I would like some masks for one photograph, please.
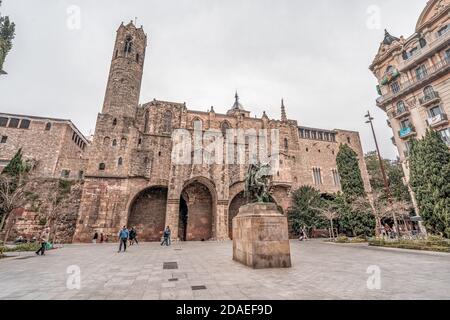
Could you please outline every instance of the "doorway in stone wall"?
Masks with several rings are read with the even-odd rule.
[[[182,196],[180,200],[179,222],[179,229],[178,234],[181,241],[186,241],[187,239],[187,234],[188,218],[189,210],[186,201]]]
[[[213,198],[208,188],[203,184],[197,181],[195,181],[185,186],[181,195],[179,215],[179,229],[178,229],[180,240],[185,241],[207,241],[211,239],[213,235],[212,227],[213,225]]]
[[[142,241],[146,241],[150,242],[155,241],[159,241],[162,237],[165,226],[166,210],[168,189],[164,187],[151,187],[140,192],[133,201],[130,208],[130,212],[128,222],[128,227],[136,227],[138,235],[138,239]]]

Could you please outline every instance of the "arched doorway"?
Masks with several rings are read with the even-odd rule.
[[[180,204],[179,227],[178,233],[181,241],[207,241],[213,237],[213,198],[209,189],[203,184],[197,181],[194,181],[185,187],[181,195]]]
[[[167,196],[168,190],[164,187],[153,187],[145,190],[138,194],[130,207],[130,213],[128,221],[128,227],[136,227],[139,239],[143,241],[160,241],[165,227]]]

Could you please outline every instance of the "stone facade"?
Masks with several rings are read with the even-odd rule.
[[[384,39],[370,68],[379,83],[379,90],[380,96],[377,100],[377,105],[388,115],[388,125],[392,128],[394,135],[392,140],[398,149],[399,155],[408,181],[409,180],[408,159],[411,144],[410,140],[423,137],[427,129],[431,128],[439,132],[446,143],[450,146],[450,130],[449,126],[450,102],[450,0],[429,0],[417,23],[415,33],[407,38],[402,37],[398,38],[391,35],[386,31]]]
[[[291,203],[291,191],[303,185],[312,185],[324,193],[333,193],[341,191],[336,161],[340,143],[348,144],[357,152],[366,189],[370,192],[369,178],[365,165],[360,138],[357,132],[342,130],[326,130],[302,127],[296,121],[287,119],[285,104],[281,105],[281,120],[269,119],[266,114],[259,118],[253,117],[240,102],[237,93],[234,104],[226,114],[216,113],[212,107],[207,111],[189,110],[185,103],[179,103],[155,100],[148,103],[138,104],[147,45],[147,37],[142,28],[136,28],[132,22],[118,28],[103,108],[98,116],[94,135],[91,144],[83,137],[83,147],[75,153],[65,147],[72,143],[69,128],[75,128],[68,122],[54,123],[51,128],[61,128],[61,133],[54,132],[55,137],[45,135],[45,120],[32,122],[29,137],[11,138],[10,129],[0,128],[0,135],[7,129],[11,145],[2,160],[10,159],[18,147],[23,146],[26,155],[38,159],[43,163],[39,173],[44,176],[60,177],[63,169],[70,170],[71,178],[78,171],[83,171],[83,188],[73,241],[78,242],[89,242],[95,230],[113,238],[123,225],[136,226],[141,240],[155,241],[161,238],[164,227],[168,225],[172,228],[172,238],[184,240],[223,240],[232,238],[232,220],[246,200],[243,194],[245,177],[249,163],[248,153],[265,142],[268,148],[279,145],[279,167],[274,176],[272,196],[280,212],[286,214]],[[189,134],[207,136],[207,132],[215,131],[233,145],[235,150],[243,148],[246,159],[242,164],[222,163],[180,164],[172,161],[176,141],[171,136],[177,129],[185,129]],[[253,131],[244,140],[234,133],[227,135],[230,129]],[[208,143],[204,141],[199,149],[202,154],[216,153],[208,149]],[[254,138],[265,130],[270,130],[267,141]],[[223,156],[236,153],[227,148]],[[56,147],[56,152],[48,151],[48,146]],[[195,159],[197,151],[188,156]],[[77,165],[69,166],[72,160]]]
[[[290,206],[290,191],[303,185],[313,185],[322,192],[334,193],[340,190],[336,161],[336,156],[340,143],[348,143],[358,154],[365,185],[369,192],[370,186],[358,132],[339,130],[324,130],[300,127],[296,121],[287,119],[285,107],[283,102],[281,120],[271,120],[265,114],[260,118],[252,118],[239,101],[237,94],[234,105],[227,114],[216,113],[213,108],[205,112],[189,110],[186,104],[156,100],[139,105],[138,101],[146,51],[147,38],[142,28],[137,28],[131,23],[118,28],[103,110],[98,116],[94,139],[88,151],[88,163],[75,241],[89,241],[94,230],[113,235],[124,225],[136,226],[142,239],[152,241],[161,238],[165,224],[171,226],[173,238],[184,240],[218,240],[232,238],[231,221],[236,216],[241,205],[247,203],[243,193],[248,160],[245,164],[177,164],[172,161],[173,144],[172,133],[177,129],[184,129],[193,134],[196,126],[201,127],[203,134],[207,131],[225,132],[229,129],[253,129],[257,135],[262,130],[279,129],[280,167],[274,179],[273,198],[284,214]],[[237,148],[241,146],[248,152],[257,142],[250,140],[233,142]],[[208,149],[205,143],[203,150]]]
[[[21,147],[25,159],[36,160],[36,166],[35,173],[37,177],[54,178],[62,177],[72,179],[79,179],[83,177],[87,164],[87,159],[85,155],[89,142],[73,124],[70,120],[47,118],[0,113],[0,170],[2,170]]]

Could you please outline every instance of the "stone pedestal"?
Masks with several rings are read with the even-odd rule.
[[[244,206],[240,208],[239,213],[233,220],[233,259],[238,262],[255,269],[274,268],[287,268],[291,267],[291,260],[287,218],[277,211],[277,205],[269,203],[256,203]]]

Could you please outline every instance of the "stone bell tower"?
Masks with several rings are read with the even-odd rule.
[[[138,106],[142,79],[145,57],[147,42],[147,37],[142,27],[137,28],[132,21],[126,25],[122,23],[118,30],[114,49],[107,86],[102,113],[117,116],[134,117],[136,107]]]

